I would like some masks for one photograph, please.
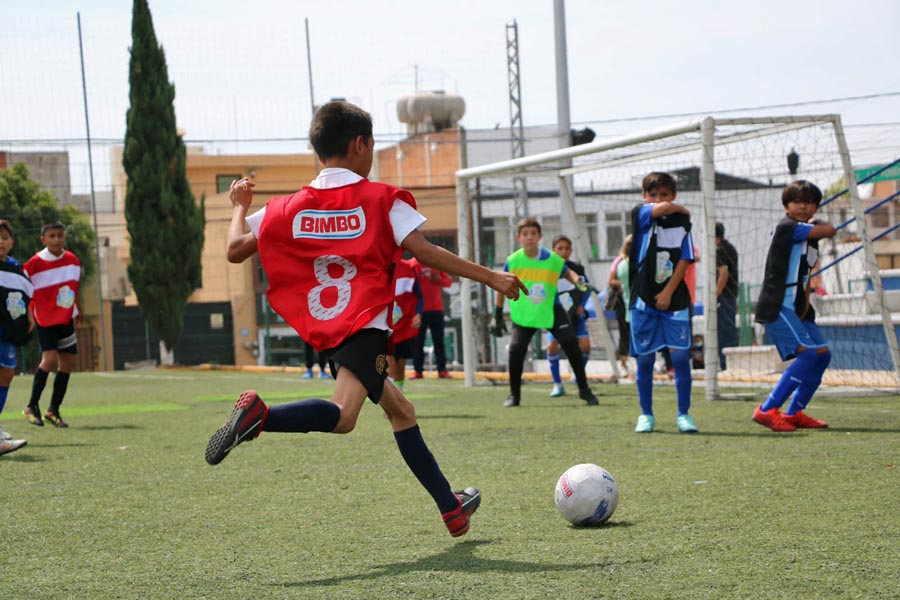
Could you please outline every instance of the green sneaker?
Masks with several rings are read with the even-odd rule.
[[[693,418],[688,414],[682,414],[677,417],[676,422],[679,432],[686,433],[697,433],[698,429],[695,424]]]
[[[635,432],[640,433],[648,433],[653,432],[654,428],[655,421],[655,417],[651,415],[645,415],[643,414],[639,416],[635,430]]]
[[[553,388],[549,395],[552,397],[559,397],[565,395],[565,390],[562,384],[554,384]]]

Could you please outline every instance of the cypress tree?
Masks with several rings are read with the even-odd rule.
[[[201,285],[201,256],[204,239],[204,198],[197,205],[185,175],[186,149],[177,131],[174,107],[175,88],[168,78],[165,54],[156,37],[147,0],[134,0],[133,8],[131,56],[129,68],[130,98],[122,164],[127,175],[125,215],[131,242],[131,260],[127,271],[147,323],[171,351],[177,341],[183,327],[185,305],[190,294]]]

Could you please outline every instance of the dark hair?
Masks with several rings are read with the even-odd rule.
[[[10,237],[14,237],[13,229],[9,221],[4,219],[0,219],[0,230],[4,230],[8,233]]]
[[[716,222],[715,227],[715,237],[720,238],[724,238],[725,234],[725,229],[723,223],[719,222]]]
[[[539,235],[542,235],[541,225],[535,217],[524,217],[520,219],[517,225],[517,235],[521,233],[522,229],[529,227],[533,227],[537,229]]]
[[[673,195],[677,194],[677,188],[675,179],[670,174],[662,172],[651,172],[642,180],[642,192],[647,193],[651,192],[658,188],[663,188],[669,190]]]
[[[55,221],[53,222],[49,222],[42,225],[41,230],[42,237],[48,230],[55,229],[60,229],[65,231],[65,226],[59,221]]]
[[[373,135],[372,119],[369,113],[350,103],[342,101],[332,101],[323,105],[316,111],[311,123],[309,134],[310,141],[317,155],[324,160],[336,157],[346,156],[350,142],[362,135],[367,142]]]
[[[558,243],[563,242],[567,242],[571,247],[572,241],[567,235],[561,234],[556,236],[552,239],[552,243],[551,247],[555,247]]]
[[[796,180],[787,185],[782,192],[782,201],[784,208],[791,202],[813,204],[818,207],[823,197],[821,190],[815,185],[808,181],[804,180]]]

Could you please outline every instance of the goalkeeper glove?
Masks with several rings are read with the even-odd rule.
[[[585,277],[580,277],[574,285],[576,289],[580,292],[587,293],[591,291],[595,291],[593,287],[583,278]]]
[[[507,332],[502,307],[495,307],[494,315],[489,324],[489,330],[492,335],[496,337],[503,337]]]

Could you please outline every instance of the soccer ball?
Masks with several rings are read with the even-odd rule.
[[[615,479],[605,469],[590,463],[575,465],[564,472],[557,482],[554,496],[556,505],[561,515],[575,526],[588,526],[599,525],[607,521],[612,515],[617,507],[619,492]]]

